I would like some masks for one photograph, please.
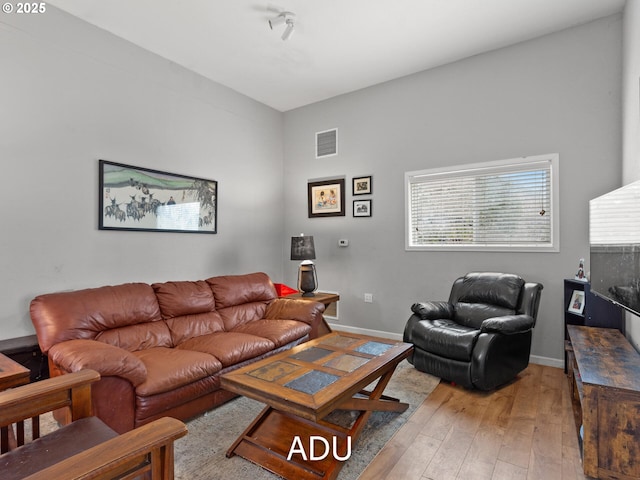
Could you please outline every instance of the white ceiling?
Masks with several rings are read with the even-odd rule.
[[[335,96],[576,25],[621,11],[626,0],[278,0],[277,4],[252,0],[50,0],[48,3],[159,55],[280,111],[285,111]],[[289,41],[281,41],[283,26],[270,31],[267,21],[283,9],[296,13],[296,30]]]

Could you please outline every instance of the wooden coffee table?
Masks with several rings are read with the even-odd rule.
[[[383,392],[398,364],[411,354],[413,346],[403,342],[343,332],[335,332],[221,376],[221,386],[228,390],[264,403],[268,405],[227,451],[227,457],[239,455],[287,479],[334,479],[373,411],[404,412],[409,406],[397,399],[385,396]],[[359,411],[351,426],[337,425],[325,417],[337,410]],[[376,381],[375,387],[369,391],[364,388]]]

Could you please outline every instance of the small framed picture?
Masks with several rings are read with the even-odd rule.
[[[574,290],[568,307],[568,312],[577,314],[582,315],[584,309],[585,299],[585,295],[584,291],[580,290]]]
[[[372,176],[366,176],[362,177],[353,177],[353,195],[363,195],[372,193]]]
[[[353,217],[372,217],[372,202],[371,198],[366,200],[353,200]]]

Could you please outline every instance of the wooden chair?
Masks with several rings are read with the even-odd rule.
[[[188,432],[182,421],[165,417],[121,435],[117,434],[96,417],[91,416],[91,384],[101,378],[94,370],[84,370],[0,392],[0,476],[3,480],[24,479],[34,480],[107,479],[128,479],[141,478],[155,480],[170,480],[174,478],[173,442]],[[69,408],[72,422],[46,435],[40,435],[40,415],[61,408]],[[15,424],[15,442],[17,446],[9,445],[9,429]],[[24,421],[31,419],[31,435],[25,435]]]

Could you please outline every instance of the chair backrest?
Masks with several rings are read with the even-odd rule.
[[[458,323],[478,329],[485,319],[499,316],[519,314],[527,314],[536,319],[542,285],[537,283],[526,283],[520,276],[513,274],[486,272],[473,272],[457,279],[452,286],[449,301],[454,306],[454,320]]]

